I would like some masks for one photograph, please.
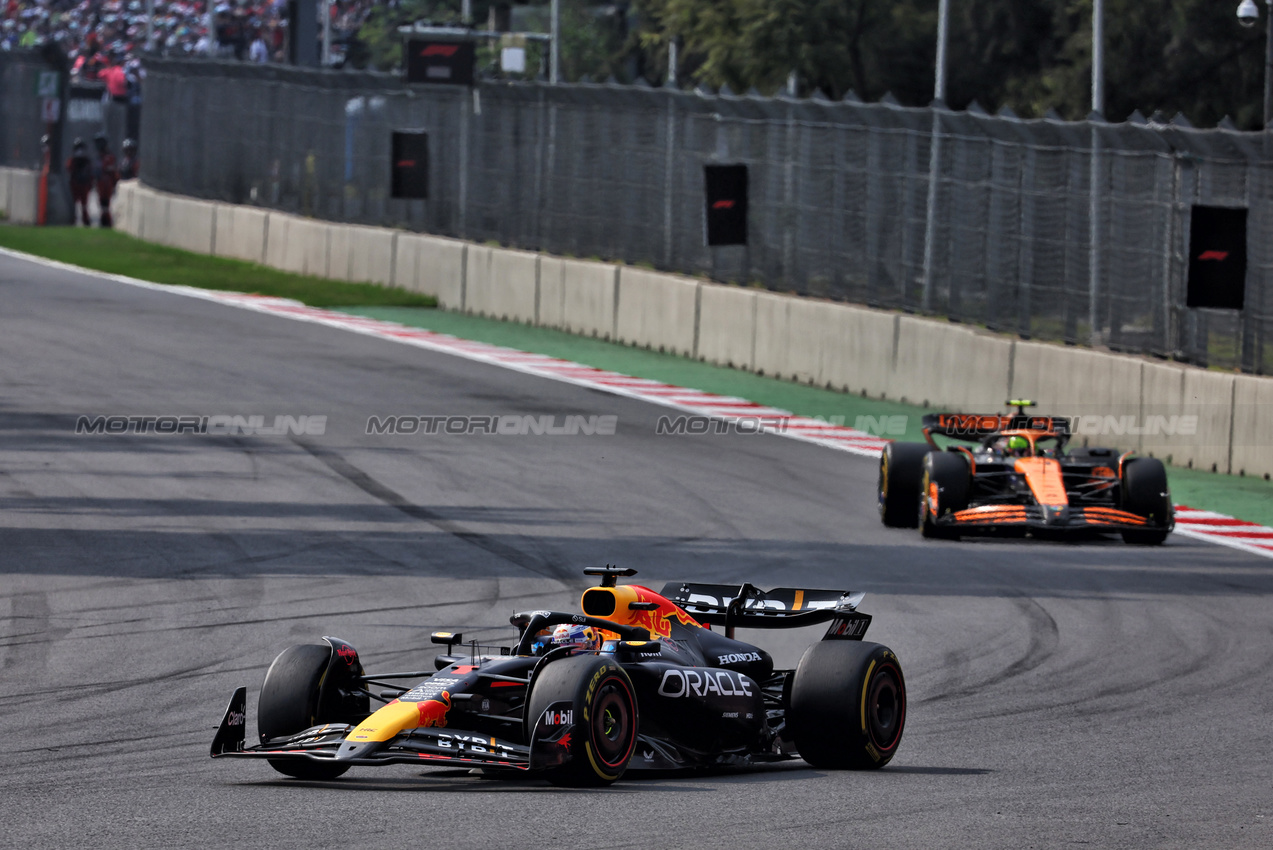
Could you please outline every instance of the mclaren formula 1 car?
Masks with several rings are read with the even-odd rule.
[[[332,780],[354,766],[461,765],[499,776],[538,775],[558,785],[607,785],[634,769],[672,770],[800,758],[822,768],[878,768],[892,760],[903,734],[907,695],[899,660],[887,647],[862,641],[872,617],[857,610],[862,593],[672,582],[659,593],[638,585],[617,585],[616,579],[636,572],[607,567],[584,570],[602,581],[582,593],[582,614],[533,610],[511,617],[520,634],[514,646],[498,648],[463,644],[460,634],[434,633],[433,641],[447,645],[431,671],[367,673],[352,645],[329,636],[323,645],[296,645],[279,654],[267,672],[257,706],[258,745],[246,746],[246,687],[236,690],[215,736],[211,756],[263,759],[284,775],[311,780]],[[825,636],[805,652],[796,670],[776,670],[768,652],[733,637],[735,627],[786,628],[829,623]]]
[[[1004,532],[1031,533],[1037,536],[1083,531],[1104,533],[1117,532],[1130,544],[1160,545],[1174,527],[1174,514],[1163,464],[1155,458],[1137,457],[1108,448],[1067,448],[1071,428],[1066,418],[1029,415],[1025,411],[1033,402],[1009,401],[1017,412],[1004,415],[931,414],[923,417],[925,443],[890,443],[882,453],[878,482],[879,511],[885,526],[920,528],[925,537],[957,538],[962,534]],[[934,438],[940,436],[956,442],[943,448]]]

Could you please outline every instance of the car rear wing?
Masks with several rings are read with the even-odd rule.
[[[660,593],[703,624],[724,626],[727,637],[732,637],[736,627],[765,629],[794,628],[835,621],[826,636],[859,639],[871,622],[871,616],[855,611],[866,593],[840,590],[781,588],[765,591],[746,583],[734,585],[668,582]]]
[[[959,440],[976,441],[1006,431],[1023,430],[1053,433],[1067,438],[1071,433],[1070,422],[1068,418],[1023,414],[972,414],[939,413],[923,415],[922,426],[926,436],[937,435]]]

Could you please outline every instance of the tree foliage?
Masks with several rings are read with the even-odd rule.
[[[891,92],[905,105],[924,105],[932,101],[938,0],[636,0],[642,23],[641,48],[662,61],[669,38],[680,40],[685,76],[708,85],[773,93],[795,69],[805,92],[818,88],[834,99],[850,89],[869,101]],[[1242,29],[1235,18],[1236,3],[1211,0],[1106,0],[1106,117],[1119,121],[1138,108],[1143,114],[1182,112],[1196,124],[1212,124],[1228,113],[1243,127],[1259,126],[1262,113],[1264,28]],[[947,101],[959,109],[975,99],[988,109],[1008,106],[1023,116],[1041,116],[1051,108],[1067,118],[1083,118],[1091,108],[1092,0],[952,0]]]
[[[589,0],[562,0],[562,69],[565,80],[645,77],[656,84],[666,77],[668,43],[675,38],[680,46],[680,80],[771,94],[781,89],[795,70],[802,94],[818,90],[835,99],[852,91],[865,100],[877,100],[889,91],[904,105],[926,106],[933,98],[938,0],[630,0],[634,5],[599,6]],[[1106,0],[1106,118],[1123,121],[1134,109],[1146,115],[1184,113],[1195,125],[1210,126],[1227,114],[1242,128],[1258,128],[1263,114],[1265,24],[1245,30],[1236,23],[1236,0]],[[1086,117],[1091,104],[1092,0],[951,0],[947,102],[960,109],[975,100],[990,111],[1006,105],[1024,117],[1039,117],[1052,110],[1071,120]],[[375,66],[389,70],[401,61],[396,26],[424,18],[438,23],[459,21],[459,0],[402,0],[377,7],[362,34]],[[492,0],[474,0],[476,17],[483,21]]]

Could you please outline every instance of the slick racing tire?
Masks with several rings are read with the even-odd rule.
[[[1146,518],[1156,525],[1169,524],[1172,514],[1172,509],[1165,468],[1161,461],[1154,458],[1140,457],[1130,459],[1123,464],[1121,487],[1121,505],[1124,510]],[[1170,533],[1167,529],[1130,530],[1121,533],[1125,542],[1138,545],[1161,545]]]
[[[970,477],[968,462],[962,454],[951,452],[930,452],[924,457],[920,482],[918,504],[921,532],[926,538],[958,539],[959,533],[956,529],[937,525],[935,519],[967,508]]]
[[[625,771],[636,745],[639,722],[635,691],[627,674],[612,658],[586,654],[572,656],[547,663],[535,676],[530,689],[527,718],[531,733],[538,719],[555,703],[564,702],[571,704],[574,721],[566,746],[568,758],[564,764],[546,771],[546,778],[555,785],[571,787],[596,787],[608,785],[618,780]]]
[[[879,644],[848,640],[824,640],[812,646],[805,652],[794,675],[787,722],[799,755],[813,766],[826,769],[876,769],[888,764],[896,753],[904,729],[906,710],[906,690],[900,663],[891,650]]]
[[[258,703],[258,728],[262,741],[298,733],[324,722],[319,710],[320,687],[330,659],[331,648],[324,645],[297,645],[284,650],[274,661],[267,672]],[[277,771],[291,777],[309,780],[329,780],[337,778],[348,770],[349,765],[332,765],[307,760],[270,759],[269,764]]]
[[[919,519],[918,506],[913,495],[918,487],[924,458],[931,448],[928,444],[893,442],[886,445],[881,456],[877,488],[881,521],[888,527],[915,528]]]

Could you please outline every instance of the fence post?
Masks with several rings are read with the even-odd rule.
[[[664,241],[663,262],[664,268],[671,269],[673,264],[673,249],[674,229],[673,225],[674,207],[675,131],[675,95],[668,91],[667,98],[665,140],[664,221]]]
[[[1032,314],[1032,297],[1034,273],[1034,245],[1037,210],[1035,185],[1037,168],[1037,148],[1028,145],[1019,181],[1019,196],[1021,200],[1021,226],[1019,247],[1017,295],[1017,334],[1026,339],[1033,337]]]
[[[534,248],[540,251],[545,250],[543,221],[544,209],[544,126],[545,98],[542,88],[537,92],[536,122],[533,188]]]
[[[460,134],[459,165],[458,236],[462,238],[467,237],[467,205],[470,123],[470,100],[473,95],[466,90],[457,100],[460,113],[459,129]],[[475,87],[472,92],[477,92]]]
[[[933,107],[933,125],[930,148],[929,178],[926,211],[921,308],[923,312],[931,312],[936,230],[936,219],[938,212],[941,153],[941,132],[940,121],[943,104],[935,103]]]
[[[782,277],[788,286],[793,286],[794,268],[794,232],[797,225],[797,215],[794,206],[794,172],[796,155],[794,103],[789,100],[787,107],[786,137],[785,141],[786,153],[784,167],[783,206],[782,222],[783,226],[783,244]],[[799,291],[805,291],[807,287],[807,280],[803,286],[799,287]]]
[[[1098,116],[1094,113],[1089,119],[1091,126],[1090,175],[1089,185],[1090,195],[1089,224],[1089,285],[1088,289],[1089,337],[1089,344],[1094,347],[1098,346],[1104,341],[1101,331],[1099,311],[1101,260],[1101,194],[1100,190],[1101,176],[1099,151],[1100,141],[1097,126]]]

